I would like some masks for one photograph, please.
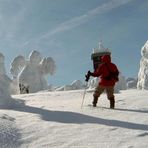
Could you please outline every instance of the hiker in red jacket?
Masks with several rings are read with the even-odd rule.
[[[115,84],[118,80],[118,76],[119,72],[117,66],[113,63],[111,63],[111,59],[110,55],[105,55],[101,57],[102,64],[99,65],[97,69],[93,73],[89,71],[88,72],[87,76],[100,77],[100,80],[98,85],[95,90],[93,95],[94,99],[93,101],[93,105],[95,108],[98,100],[98,97],[102,94],[104,90],[106,91],[108,100],[110,101],[110,108],[114,109],[115,105],[114,88]]]

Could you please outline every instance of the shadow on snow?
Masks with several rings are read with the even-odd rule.
[[[114,110],[120,111],[131,112],[144,113],[148,113],[148,110],[142,109],[144,110],[140,109],[134,109],[124,108],[126,109],[122,108],[115,108]],[[109,109],[111,108],[103,107],[96,107],[96,108]]]
[[[20,112],[31,113],[40,115],[43,120],[47,121],[63,123],[78,124],[88,124],[86,123],[95,124],[99,124],[108,126],[112,126],[117,127],[130,129],[137,130],[144,130],[144,131],[148,130],[148,125],[135,123],[123,121],[116,120],[112,120],[95,117],[79,113],[75,112],[65,111],[57,111],[44,109],[30,106],[26,106],[24,103],[19,107],[15,108],[11,108],[11,110],[19,111]],[[20,102],[18,99],[17,100]],[[118,110],[120,110],[119,108]]]

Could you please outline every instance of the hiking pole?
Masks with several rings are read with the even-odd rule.
[[[82,110],[83,105],[86,92],[87,88],[87,87],[85,87],[82,100],[81,107]],[[86,86],[87,86],[88,82],[86,82]]]
[[[88,71],[87,75],[85,75],[86,79],[85,78],[86,84],[86,86],[84,90],[82,101],[81,106],[81,110],[83,106],[83,105],[86,92],[88,83],[90,76]]]

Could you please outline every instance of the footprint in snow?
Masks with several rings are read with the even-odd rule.
[[[148,132],[144,132],[144,133],[138,135],[138,137],[143,137],[148,136]]]
[[[110,131],[114,131],[118,129],[119,128],[114,128],[110,129]]]
[[[5,114],[0,117],[2,119],[3,119],[11,121],[14,121],[16,119],[12,117],[11,117],[6,114]]]
[[[125,102],[122,100],[118,100],[115,102]]]

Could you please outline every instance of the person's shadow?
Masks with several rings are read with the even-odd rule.
[[[123,108],[115,108],[114,110],[120,111],[131,112],[144,113],[148,113],[148,110],[146,109],[137,109]],[[108,109],[110,108],[104,107],[100,107],[104,109]]]
[[[93,124],[99,124],[108,126],[124,128],[128,129],[139,130],[148,131],[148,125],[144,124],[141,124],[129,122],[117,120],[113,120],[100,118],[87,115],[75,112],[67,111],[63,111],[49,110],[41,108],[33,107],[34,106],[29,106],[25,105],[25,103],[18,99],[15,99],[15,101],[18,101],[18,105],[21,101],[21,105],[17,107],[11,108],[6,108],[8,109],[17,111],[22,112],[36,114],[40,115],[40,116],[42,119],[43,120],[51,122],[55,122],[71,124],[88,124],[86,123]],[[116,110],[121,110],[125,111],[125,109],[118,109]]]

